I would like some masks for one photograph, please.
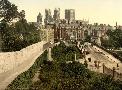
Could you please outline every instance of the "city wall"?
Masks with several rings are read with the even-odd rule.
[[[24,72],[30,68],[34,63],[37,58],[47,49],[51,46],[50,42],[41,41],[41,42],[31,45],[21,50],[16,52],[12,52],[0,53],[1,56],[0,57],[1,66],[0,71],[1,71],[0,76],[0,90],[4,90],[18,75]]]
[[[0,53],[0,73],[2,73],[17,67],[27,60],[28,60],[28,58],[32,57],[32,56],[37,54],[41,51],[43,51],[43,45],[47,42],[42,41],[41,42],[34,44],[22,49],[22,50],[14,52],[4,52]]]

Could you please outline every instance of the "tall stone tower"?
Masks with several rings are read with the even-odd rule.
[[[66,9],[65,12],[65,19],[69,21],[71,21],[75,20],[75,10],[73,9]]]
[[[55,8],[53,18],[55,22],[55,23],[59,22],[60,18],[60,8],[56,9]]]
[[[51,14],[51,10],[49,9],[45,9],[45,17],[44,21],[45,25],[49,23],[52,23],[53,21],[52,15]]]
[[[42,16],[40,12],[37,17],[37,22],[38,24],[42,24]]]

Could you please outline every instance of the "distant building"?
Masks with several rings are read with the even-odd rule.
[[[73,9],[66,9],[65,12],[65,19],[69,21],[71,21],[75,20],[75,10]]]
[[[100,24],[94,23],[96,24],[92,25],[91,29],[92,33],[91,35],[95,37],[101,37],[105,35],[107,34],[105,33],[109,30],[113,30],[113,27],[109,25],[104,24]]]
[[[45,9],[45,17],[44,21],[45,25],[48,24],[53,23],[53,19],[51,14],[51,10],[49,9]]]
[[[108,30],[113,30],[113,27],[109,25],[103,24],[94,23],[96,24],[92,25],[90,29],[91,33],[91,38],[92,42],[94,42],[98,44],[99,45],[101,45],[101,38],[100,40],[101,36],[103,38],[108,38],[106,33],[107,33]]]
[[[67,40],[65,41],[74,40],[80,40],[78,41],[84,40],[89,36],[91,36],[91,41],[99,44],[100,45],[101,45],[100,38],[103,37],[107,38],[107,36],[106,32],[109,30],[113,30],[113,27],[109,25],[103,24],[93,23],[95,24],[89,24],[89,19],[88,21],[84,19],[82,20],[75,20],[75,10],[73,9],[66,9],[65,12],[65,19],[60,19],[60,8],[57,9],[56,10],[55,8],[54,13],[52,18],[51,11],[50,9],[45,9],[45,17],[44,21],[45,25],[44,24],[43,30],[47,33],[45,34],[48,38],[45,39],[48,41],[50,41],[50,37],[51,39],[53,35],[53,39],[57,41],[62,40]],[[40,13],[39,14],[37,17],[37,22],[40,23],[42,22],[42,17]],[[122,29],[122,26],[118,26],[116,22],[116,27]]]
[[[40,12],[37,17],[37,22],[38,24],[42,24],[42,16]]]
[[[80,40],[79,41],[83,39],[84,39],[84,32],[87,28],[85,24],[80,24],[85,22],[81,21],[75,21],[71,23],[69,23],[64,20],[62,20],[58,25],[54,27],[54,37],[55,41],[62,40],[67,40],[65,41],[74,40],[72,41],[76,40]]]
[[[41,33],[41,40],[49,42],[52,42],[53,44],[54,40],[54,30],[52,25],[47,25],[45,26],[47,27],[43,26],[40,31]]]
[[[55,23],[58,23],[60,19],[60,8],[56,9],[55,8],[53,18]]]

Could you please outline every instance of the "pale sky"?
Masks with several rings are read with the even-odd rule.
[[[119,25],[122,25],[122,0],[8,0],[18,6],[18,9],[21,10],[25,10],[26,14],[26,19],[30,22],[35,22],[36,20],[36,18],[39,12],[41,12],[43,16],[43,18],[45,17],[44,14],[45,8],[50,8],[52,12],[53,15],[53,10],[56,8],[60,8],[61,10],[61,18],[64,18],[64,10],[67,9],[75,9],[76,17],[76,19],[78,19],[82,20],[83,18],[87,20],[89,19],[90,23],[94,23],[95,22],[108,24],[113,25],[115,25],[116,21],[117,21]]]

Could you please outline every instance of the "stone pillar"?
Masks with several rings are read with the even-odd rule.
[[[59,33],[60,37],[59,35],[60,41],[62,37],[61,33],[62,34],[61,30],[60,28]]]
[[[84,56],[85,61],[86,59],[86,53],[85,48],[83,52]]]
[[[103,62],[103,73],[105,73],[105,66]]]
[[[75,62],[77,59],[76,53],[75,52]]]
[[[98,37],[97,42],[98,45],[101,46],[101,41],[100,37]]]
[[[49,46],[48,53],[48,60],[51,61],[53,60],[51,56],[51,48]]]
[[[78,38],[78,34],[76,30],[76,41]]]
[[[113,67],[113,79],[115,76],[115,67]]]

